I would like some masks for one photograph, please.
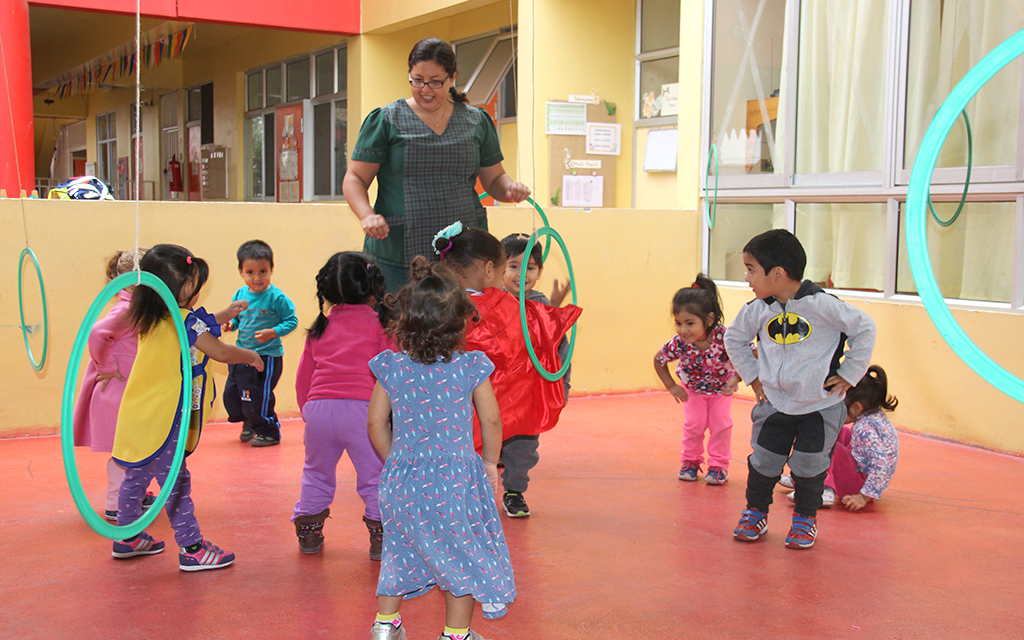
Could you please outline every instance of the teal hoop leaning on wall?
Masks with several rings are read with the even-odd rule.
[[[913,166],[907,197],[907,243],[908,255],[914,281],[924,306],[941,336],[961,360],[991,385],[1017,401],[1024,403],[1024,382],[987,356],[966,334],[954,319],[939,290],[929,258],[926,229],[928,200],[932,176],[942,144],[961,112],[986,82],[1013,60],[1024,53],[1024,30],[1009,38],[990,52],[961,79],[937,111],[923,138]]]
[[[18,270],[18,284],[20,319],[25,345],[32,368],[38,372],[42,370],[45,364],[47,354],[49,329],[46,296],[40,266],[36,256],[30,248],[26,247],[20,254]],[[30,257],[35,267],[38,279],[42,303],[43,317],[43,347],[40,359],[36,361],[29,342],[28,330],[25,322],[23,288],[23,274],[24,260],[26,256]]]
[[[527,350],[530,358],[538,372],[545,380],[554,381],[561,379],[565,374],[570,366],[573,354],[576,335],[576,323],[572,326],[568,351],[561,368],[556,372],[548,372],[539,361],[535,352],[529,335],[525,307],[526,295],[519,295],[519,301],[521,324]],[[574,275],[571,260],[565,244],[561,237],[553,228],[546,226],[539,229],[531,236],[523,253],[524,256],[529,256],[538,239],[543,236],[553,237],[562,249],[568,271],[573,304],[577,304],[577,294]],[[526,269],[520,269],[520,275],[519,292],[525,291]]]
[[[973,140],[972,131],[969,118],[965,108],[961,113],[965,123],[967,135],[968,147],[966,178],[965,184],[958,207],[949,220],[944,220],[940,218],[934,209],[930,194],[928,200],[928,207],[934,221],[942,227],[949,227],[957,220],[964,206],[969,188],[973,162]]]
[[[163,508],[177,480],[185,455],[188,427],[191,417],[192,375],[191,358],[186,329],[180,313],[178,303],[165,283],[149,272],[132,271],[118,276],[104,287],[87,312],[73,346],[65,379],[61,420],[61,441],[65,471],[74,502],[88,525],[97,533],[112,540],[121,540],[134,537],[146,528]],[[78,373],[92,327],[108,301],[119,291],[136,284],[154,289],[167,305],[178,334],[181,351],[183,404],[180,425],[181,430],[174,457],[165,482],[153,505],[132,525],[118,526],[108,523],[95,512],[85,496],[76,463],[73,439],[73,414]]]
[[[705,199],[704,203],[705,209],[705,219],[707,223],[709,231],[714,229],[716,220],[719,167],[716,143],[712,143],[710,146],[708,161],[705,176]],[[708,196],[707,196],[711,165],[712,156],[713,156],[715,165],[715,182],[713,200],[711,205],[708,204]]]

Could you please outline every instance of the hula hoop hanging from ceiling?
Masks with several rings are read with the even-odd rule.
[[[959,115],[986,82],[1013,60],[1024,53],[1024,30],[1009,38],[990,52],[961,79],[940,107],[924,135],[914,163],[907,196],[907,243],[908,255],[914,281],[923,304],[939,333],[960,359],[991,385],[1017,401],[1024,402],[1024,382],[994,361],[975,344],[955,321],[939,290],[929,258],[926,228],[926,212],[932,176],[942,144]]]
[[[48,316],[45,291],[39,263],[35,253],[27,246],[20,254],[18,270],[18,284],[20,319],[25,345],[32,368],[38,372],[42,370],[45,364],[48,344]],[[43,318],[43,347],[40,359],[36,361],[29,342],[28,330],[25,322],[23,288],[23,272],[24,260],[26,256],[30,257],[34,265],[37,274],[42,302]]]
[[[185,326],[178,309],[178,304],[168,287],[156,276],[149,272],[133,271],[118,276],[104,287],[87,312],[73,346],[65,379],[61,420],[61,440],[64,464],[70,490],[76,506],[86,522],[97,533],[112,540],[122,540],[135,536],[148,526],[162,509],[175,485],[185,456],[188,426],[191,418],[192,372],[190,352]],[[116,293],[129,286],[139,284],[153,288],[168,306],[179,337],[183,378],[180,429],[176,451],[167,478],[153,505],[136,521],[130,525],[118,526],[106,522],[93,510],[84,493],[75,458],[73,435],[73,417],[76,383],[81,362],[91,329],[106,304]]]

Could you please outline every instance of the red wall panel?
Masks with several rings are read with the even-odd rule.
[[[359,34],[360,25],[360,0],[338,0],[328,3],[318,0],[290,0],[286,4],[261,0],[141,0],[141,13],[148,17],[159,17],[194,22],[208,22],[349,35]],[[135,0],[31,0],[30,5],[134,15],[136,6]]]

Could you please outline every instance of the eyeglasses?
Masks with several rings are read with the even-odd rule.
[[[425,81],[421,79],[414,79],[410,77],[409,80],[410,85],[414,88],[423,88],[424,86],[428,86],[432,89],[436,90],[441,89],[451,76],[450,75],[442,80],[437,80]]]

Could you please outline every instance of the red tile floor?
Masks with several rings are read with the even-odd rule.
[[[854,515],[837,508],[820,512],[818,544],[806,552],[783,547],[792,509],[780,490],[771,514],[768,535],[757,544],[736,543],[730,534],[743,507],[750,402],[734,402],[734,460],[729,484],[720,487],[676,481],[682,410],[666,393],[572,399],[558,427],[542,437],[541,457],[528,494],[533,517],[505,522],[519,594],[505,619],[485,622],[477,611],[475,628],[490,639],[819,638],[1024,638],[1024,507],[1019,500],[1024,459],[904,434],[900,467],[885,499]],[[376,563],[370,563],[352,469],[346,458],[339,467],[339,492],[325,530],[327,541],[321,555],[300,556],[289,515],[297,495],[302,464],[301,421],[289,420],[281,446],[256,450],[239,442],[235,425],[208,424],[199,450],[189,460],[198,515],[205,536],[239,557],[232,568],[188,574],[177,569],[173,536],[162,514],[148,531],[170,544],[163,554],[118,561],[110,557],[110,542],[94,534],[80,517],[68,491],[57,436],[0,440],[0,483],[4,488],[0,545],[0,638],[318,638],[365,640],[375,611]],[[443,600],[437,590],[402,607],[410,640],[434,640],[443,626]],[[79,450],[78,461],[89,494],[98,505],[105,487],[104,455]]]

